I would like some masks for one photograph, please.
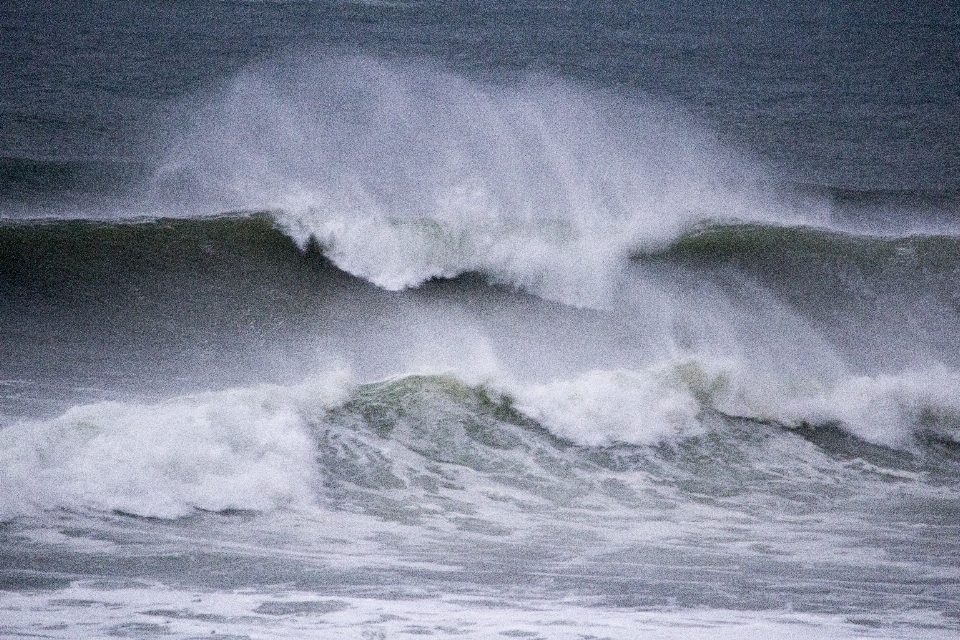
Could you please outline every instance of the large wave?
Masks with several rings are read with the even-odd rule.
[[[617,292],[616,307],[603,312],[565,307],[469,278],[435,283],[405,294],[390,294],[331,267],[317,251],[302,251],[265,216],[132,223],[48,222],[0,226],[0,292],[10,303],[3,312],[8,374],[86,386],[99,385],[98,376],[113,379],[119,361],[133,394],[155,389],[158,375],[174,380],[196,377],[198,386],[248,385],[260,379],[288,383],[331,361],[344,362],[363,382],[411,371],[455,371],[468,383],[500,379],[528,414],[558,435],[591,445],[612,442],[649,443],[676,433],[697,434],[702,408],[793,426],[835,422],[866,440],[894,447],[909,446],[917,431],[954,441],[958,412],[951,398],[956,389],[956,286],[951,276],[959,244],[951,237],[874,238],[799,228],[741,225],[711,227],[683,236],[663,251],[635,255],[629,280]],[[45,356],[50,334],[70,345],[69,363]],[[249,373],[216,378],[234,369]]]
[[[739,220],[777,222],[811,218],[772,196],[757,168],[725,151],[711,136],[671,109],[637,96],[580,87],[540,75],[499,83],[457,76],[425,62],[395,62],[356,56],[322,54],[247,70],[205,100],[179,138],[169,146],[152,183],[153,199],[168,211],[270,210],[302,245],[314,237],[337,266],[392,291],[473,270],[552,299],[577,305],[603,306],[631,250],[663,244],[698,222]]]
[[[737,479],[768,467],[752,433],[772,434],[778,458],[825,433],[849,436],[856,457],[873,447],[904,456],[953,455],[960,435],[956,236],[883,237],[826,229],[816,205],[785,205],[751,164],[741,161],[680,115],[642,98],[535,76],[500,83],[454,75],[428,63],[400,63],[355,56],[322,54],[247,70],[208,96],[164,152],[143,198],[122,216],[173,214],[197,219],[20,222],[0,224],[0,312],[10,375],[80,387],[85,380],[116,387],[115,402],[68,401],[69,410],[26,419],[18,407],[0,433],[3,516],[50,508],[114,510],[170,518],[195,510],[313,508],[326,499],[356,504],[351,490],[430,492],[451,482],[435,465],[460,465],[482,476],[482,483],[522,485],[531,495],[587,495],[598,483],[590,465],[651,473],[663,485],[697,485],[695,455],[681,474],[661,447],[695,450],[714,461],[735,450],[743,462],[723,472]],[[76,182],[93,193],[112,167],[12,165],[11,185],[23,185],[46,173],[56,188]],[[341,361],[357,378],[313,379],[318,367]],[[186,389],[237,387],[198,395],[147,388],[186,378]],[[69,359],[50,359],[50,335],[69,343]],[[268,215],[213,216],[229,210],[268,211]]]

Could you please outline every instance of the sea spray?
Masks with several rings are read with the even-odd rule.
[[[812,216],[782,204],[763,183],[762,172],[731,156],[681,117],[644,98],[581,88],[556,78],[533,76],[505,84],[469,79],[421,62],[402,65],[378,59],[325,53],[246,71],[209,99],[167,154],[153,181],[160,208],[172,192],[179,203],[195,201],[197,210],[274,209],[282,225],[302,244],[314,237],[338,266],[392,291],[472,270],[564,303],[591,306],[608,305],[613,281],[633,249],[665,243],[694,224],[709,220],[786,221]]]

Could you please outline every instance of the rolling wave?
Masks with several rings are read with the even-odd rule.
[[[26,421],[0,431],[3,518],[56,508],[115,511],[151,517],[174,518],[202,511],[343,510],[412,523],[439,517],[465,529],[498,536],[510,532],[496,512],[544,515],[559,507],[637,509],[684,503],[693,494],[717,499],[754,494],[753,502],[776,500],[804,504],[820,485],[833,484],[852,496],[871,483],[899,482],[902,490],[935,491],[939,478],[957,472],[957,440],[916,440],[914,449],[892,449],[840,432],[833,422],[790,427],[754,418],[731,417],[704,403],[694,407],[695,430],[659,426],[636,441],[635,426],[593,420],[588,411],[574,426],[570,405],[584,402],[585,386],[578,390],[554,388],[549,400],[540,389],[499,390],[488,384],[470,386],[451,375],[412,375],[359,385],[340,371],[291,387],[268,385],[174,398],[158,404],[107,402],[75,407],[45,422]],[[588,379],[581,383],[607,395],[611,407],[635,399]],[[555,429],[551,408],[567,420],[558,434]],[[608,429],[607,438],[596,438],[597,430]],[[693,394],[689,387],[673,392]]]

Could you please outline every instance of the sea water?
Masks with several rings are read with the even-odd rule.
[[[0,106],[0,633],[3,637],[262,638],[516,637],[545,638],[956,637],[960,612],[960,142],[957,61],[960,19],[952,8],[878,4],[754,7],[739,3],[184,2],[21,3],[0,8],[3,93]]]

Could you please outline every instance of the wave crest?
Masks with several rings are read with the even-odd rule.
[[[518,487],[549,500],[589,493],[609,470],[638,471],[660,484],[689,482],[707,465],[727,469],[713,481],[724,492],[727,475],[750,477],[767,457],[783,461],[795,454],[799,435],[817,444],[817,435],[841,429],[855,438],[833,463],[831,448],[802,453],[833,473],[847,473],[846,459],[884,450],[880,458],[902,459],[906,469],[920,469],[927,463],[956,464],[952,452],[960,441],[960,378],[955,372],[931,370],[894,376],[842,378],[831,384],[761,378],[732,367],[687,360],[664,362],[643,370],[590,371],[574,378],[536,385],[486,383],[472,386],[452,375],[409,375],[357,386],[342,372],[289,387],[267,385],[175,398],[159,404],[108,402],[76,406],[53,420],[18,423],[0,430],[0,517],[6,518],[51,509],[118,511],[148,517],[175,518],[197,511],[342,508],[363,496],[364,511],[379,501],[388,512],[397,499],[416,512],[422,490],[435,493],[440,486],[482,496],[488,483]],[[687,462],[675,459],[678,451],[694,452]],[[801,478],[809,460],[795,470]]]
[[[584,306],[601,306],[612,280],[635,247],[664,243],[701,220],[779,220],[797,215],[774,204],[759,186],[758,173],[719,148],[714,141],[675,114],[641,98],[583,89],[562,81],[538,77],[500,86],[457,76],[427,64],[404,65],[362,57],[322,55],[247,71],[205,104],[181,140],[172,147],[154,181],[154,192],[200,203],[204,209],[270,209],[301,244],[315,237],[339,267],[391,290],[415,286],[431,278],[475,271],[553,299]]]

